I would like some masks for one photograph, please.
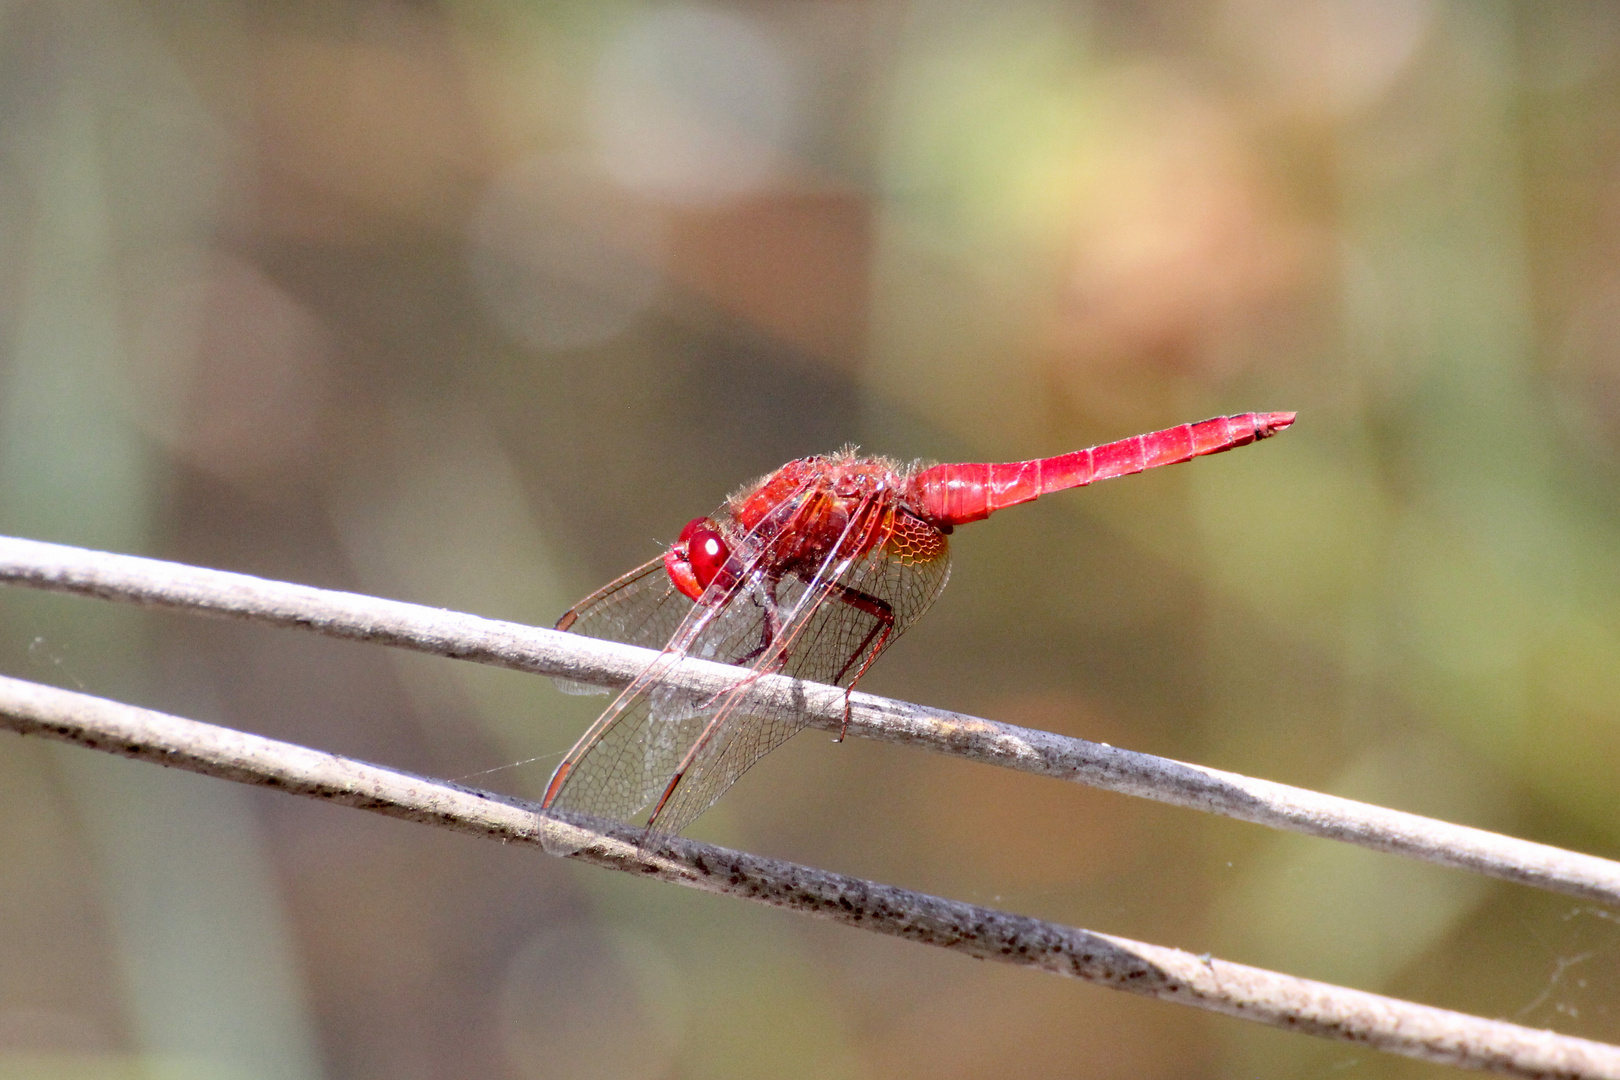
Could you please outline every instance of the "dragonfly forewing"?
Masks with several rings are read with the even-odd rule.
[[[705,711],[684,692],[674,688],[663,687],[633,696],[574,766],[553,805],[599,816],[628,820],[645,808],[662,790],[675,763],[706,726],[713,709]]]
[[[593,637],[661,650],[673,639],[694,606],[693,602],[676,590],[665,571],[663,559],[659,556],[601,588],[575,605],[558,621],[557,628]],[[607,694],[607,688],[556,677],[553,682],[563,692],[573,694]]]
[[[567,628],[587,632],[630,625],[643,634],[646,626],[670,619],[670,611],[685,611],[657,659],[626,688],[567,755],[547,794],[546,805],[629,820],[660,794],[689,748],[710,723],[721,695],[697,695],[672,684],[668,677],[688,655],[730,664],[745,663],[760,651],[766,636],[766,606],[747,597],[758,573],[746,574],[723,603],[697,605],[675,592],[673,599],[661,591],[668,580],[659,564],[657,574],[637,572],[620,579],[618,592],[603,590],[575,609],[581,613]]]
[[[837,551],[808,580],[790,576],[772,584],[780,617],[779,629],[767,654],[757,660],[754,677],[733,687],[717,705],[707,730],[698,737],[664,803],[654,811],[657,830],[677,833],[710,806],[753,765],[805,727],[809,720],[799,693],[764,695],[756,677],[767,671],[847,687],[882,649],[932,603],[948,577],[948,550],[942,545],[931,559],[919,563],[900,560],[885,546],[854,557]],[[888,514],[888,507],[873,505],[871,515]],[[857,515],[852,534],[864,524]]]
[[[941,538],[925,558],[914,558],[885,543],[873,543],[893,529],[894,505],[875,498],[852,515],[844,534],[821,564],[804,573],[774,569],[757,557],[725,594],[691,605],[658,660],[631,684],[570,753],[548,792],[548,804],[626,820],[659,797],[647,825],[658,832],[677,833],[717,800],[749,768],[809,722],[798,694],[763,695],[759,676],[771,673],[848,686],[934,600],[948,576],[948,551]],[[572,629],[620,634],[632,620],[619,613],[635,610],[638,630],[657,623],[670,600],[647,605],[659,576],[644,567],[587,599]],[[750,674],[720,693],[703,699],[672,685],[668,677],[687,656],[749,666]]]

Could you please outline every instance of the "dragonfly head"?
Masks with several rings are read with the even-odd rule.
[[[729,546],[711,519],[700,516],[687,523],[676,542],[664,556],[666,570],[678,590],[695,601],[700,600],[710,584],[718,578],[734,580],[735,572],[726,572],[732,560]]]

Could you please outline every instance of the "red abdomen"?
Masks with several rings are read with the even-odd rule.
[[[1009,463],[970,463],[933,466],[912,476],[905,502],[920,516],[944,528],[982,519],[998,509],[1033,500],[1045,494],[1227,450],[1276,434],[1293,423],[1295,413],[1248,413],[1187,424],[1051,458]]]

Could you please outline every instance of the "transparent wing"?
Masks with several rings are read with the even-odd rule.
[[[647,824],[660,832],[678,832],[705,810],[752,765],[804,727],[807,719],[791,702],[765,705],[748,700],[748,689],[761,673],[778,671],[794,677],[847,686],[928,607],[945,583],[950,562],[944,536],[876,498],[851,515],[849,528],[820,566],[803,575],[768,576],[759,557],[729,593],[690,605],[660,656],[616,699],[567,756],[550,784],[544,804],[628,820],[656,798],[660,800]],[[661,576],[645,566],[588,598],[572,628],[580,629],[588,612],[602,611],[590,625],[625,632],[653,624],[617,616],[619,609],[645,610],[645,601],[632,601]],[[664,683],[664,676],[687,655],[751,667],[751,674],[720,694],[703,701]],[[793,518],[772,528],[790,530],[798,524]]]
[[[549,784],[541,805],[628,820],[663,790],[685,754],[711,722],[716,703],[697,699],[664,683],[664,676],[688,655],[743,666],[764,661],[777,612],[763,603],[759,586],[763,556],[757,554],[729,590],[717,582],[702,603],[693,603],[677,592],[660,566],[651,562],[597,591],[558,623],[559,628],[616,636],[621,633],[645,639],[672,620],[677,596],[684,604],[683,613],[656,658],[609,705],[562,760]],[[673,597],[662,596],[666,586]]]
[[[543,804],[628,820],[656,798],[648,827],[676,833],[705,810],[753,764],[805,726],[806,717],[792,702],[764,703],[749,700],[749,690],[760,674],[771,672],[847,686],[926,609],[946,582],[949,563],[944,535],[877,495],[851,513],[848,526],[819,566],[788,574],[772,568],[764,554],[775,537],[792,536],[822,509],[812,505],[815,497],[803,490],[784,504],[789,513],[759,527],[771,533],[747,537],[737,550],[757,553],[729,589],[694,605],[675,591],[657,560],[629,573],[586,599],[559,622],[559,627],[647,645],[674,624],[661,654],[610,705],[563,760],[549,786]],[[750,674],[719,694],[702,700],[669,685],[664,677],[688,655],[750,667]]]
[[[595,637],[650,648],[662,649],[670,642],[694,606],[693,601],[677,590],[666,572],[660,556],[623,575],[581,600],[559,619],[556,628]],[[558,678],[553,680],[560,690],[572,694],[607,694],[607,688]]]
[[[543,804],[627,821],[662,792],[684,755],[710,723],[716,703],[666,684],[663,678],[689,654],[726,663],[740,663],[761,645],[765,624],[763,611],[743,598],[717,608],[694,604],[687,618],[660,656],[620,693],[564,759],[552,781]]]
[[[858,559],[831,559],[812,579],[785,578],[778,586],[778,602],[795,614],[785,621],[774,649],[775,669],[794,677],[848,687],[933,602],[949,577],[949,553],[941,535],[936,550],[925,560],[905,559],[887,544]],[[807,717],[792,701],[762,707],[754,701],[743,707],[751,680],[744,680],[717,700],[704,730],[698,733],[650,824],[660,832],[677,833],[709,807],[754,764],[806,726]],[[892,623],[872,611],[886,607]],[[771,663],[760,663],[755,672],[773,669]]]

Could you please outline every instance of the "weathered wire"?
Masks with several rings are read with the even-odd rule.
[[[734,896],[979,958],[1034,968],[1284,1028],[1435,1062],[1520,1076],[1620,1080],[1620,1047],[1472,1016],[1218,960],[677,838],[648,836],[629,826],[541,813],[531,804],[241,732],[25,681],[0,676],[0,726],[167,766],[348,805],[395,817],[507,841],[537,844],[554,854],[728,896]]]
[[[1280,784],[1065,736],[858,693],[853,698],[849,734],[948,754],[1366,847],[1620,907],[1620,862]],[[162,608],[249,620],[602,685],[624,686],[654,655],[644,649],[445,610],[167,562],[0,536],[0,581]],[[836,731],[843,722],[844,694],[839,689],[766,676],[756,684],[756,693],[791,697],[817,727]],[[736,683],[738,669],[689,659],[670,672],[670,681],[707,697]]]

